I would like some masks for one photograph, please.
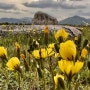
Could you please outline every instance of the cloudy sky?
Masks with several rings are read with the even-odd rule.
[[[28,17],[32,17],[33,19],[34,14],[38,11],[42,11],[49,14],[50,15],[55,17],[59,20],[63,20],[62,19],[76,15],[78,15],[86,18],[90,18],[90,0],[0,0],[0,18],[4,17],[13,18],[19,18]]]

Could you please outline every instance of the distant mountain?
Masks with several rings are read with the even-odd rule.
[[[63,24],[76,25],[85,25],[85,23],[89,23],[90,26],[90,19],[87,19],[83,17],[77,16],[72,16],[74,17],[70,17],[65,19],[58,22],[59,24]],[[30,24],[32,23],[32,18],[26,17],[22,18],[18,18],[20,19],[16,18],[0,18],[0,23],[17,23]]]
[[[85,23],[89,23],[90,25],[90,19],[88,19],[78,16],[72,16],[74,17],[70,17],[65,19],[61,21],[59,21],[59,24],[64,24],[77,25],[85,25]]]
[[[10,23],[20,23],[31,24],[32,22],[32,18],[26,17],[24,18],[19,18],[21,19],[13,18],[2,18],[0,19],[0,23],[7,23],[5,22]]]
[[[90,24],[90,19],[88,19],[88,23]]]

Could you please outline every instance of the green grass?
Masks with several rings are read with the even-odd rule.
[[[0,90],[16,90],[19,88],[19,89],[20,90],[21,87],[21,90],[57,90],[51,87],[53,87],[53,76],[55,76],[57,72],[58,73],[62,74],[62,73],[59,68],[57,63],[59,59],[56,59],[55,56],[49,57],[44,60],[43,59],[43,63],[44,69],[40,67],[38,70],[37,64],[40,65],[41,65],[41,60],[36,60],[32,55],[30,58],[31,51],[32,53],[33,48],[36,49],[40,49],[42,47],[47,47],[45,43],[44,33],[42,31],[39,35],[37,31],[35,33],[33,32],[29,32],[28,34],[23,32],[24,33],[18,34],[13,34],[10,32],[8,32],[7,37],[1,37],[0,40],[0,46],[5,46],[3,47],[7,48],[8,57],[8,61],[11,57],[16,56],[17,56],[17,52],[15,46],[15,42],[17,41],[20,45],[20,53],[25,53],[26,55],[26,60],[29,65],[29,71],[25,71],[24,61],[20,58],[21,67],[22,71],[22,76],[20,78],[20,88],[19,87],[19,78],[18,73],[15,71],[9,71],[6,66],[2,67],[2,59],[0,59]],[[73,77],[71,84],[72,90],[86,90],[90,90],[90,72],[87,66],[87,63],[90,59],[90,55],[88,54],[84,61],[85,63],[83,69],[77,74]],[[83,40],[86,39],[88,39],[90,42],[90,27],[83,27],[82,33],[83,35]],[[49,32],[48,43],[57,43],[57,42],[54,37],[54,34]],[[40,46],[35,47],[33,44],[33,39],[38,41],[40,45]],[[66,76],[64,82],[64,83],[66,87],[67,87],[67,81]],[[29,48],[29,53],[28,51]],[[5,65],[7,62],[6,60],[6,62]],[[76,89],[75,88],[76,86]],[[36,88],[38,89],[35,89]],[[67,88],[66,89],[67,90]]]
[[[90,41],[90,26],[85,26],[87,27],[82,27],[83,29],[82,28],[83,36]]]

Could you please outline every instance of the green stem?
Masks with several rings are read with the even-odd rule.
[[[46,90],[46,88],[45,83],[46,85],[45,76],[45,70],[44,68],[43,79],[44,90]]]
[[[53,67],[51,60],[51,56],[49,61],[51,62],[49,62],[50,72],[52,79],[53,85],[52,90],[56,89],[55,88],[54,76]]]
[[[43,79],[42,83],[43,81],[43,86],[44,90],[46,90],[46,86],[45,83],[46,85],[45,76],[45,69],[43,63],[43,59],[41,57],[40,62],[37,63],[40,65],[40,69],[43,70],[43,76],[42,81]]]
[[[71,81],[68,81],[67,84],[68,90],[71,90]]]
[[[18,49],[17,52],[17,56],[20,60],[20,49]]]
[[[28,59],[29,67],[31,65],[30,58],[31,60],[31,55],[29,53],[29,61]]]
[[[18,74],[18,79],[19,89],[17,90],[21,90],[21,82],[20,78],[21,78],[19,71]]]

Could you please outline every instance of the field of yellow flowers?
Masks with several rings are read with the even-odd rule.
[[[0,90],[90,90],[90,37],[90,28],[88,27],[83,27],[81,28],[82,32],[82,34],[77,36],[78,37],[73,37],[71,38],[66,30],[62,28],[62,29],[56,31],[52,31],[52,33],[48,28],[48,26],[45,26],[42,31],[32,30],[30,32],[26,33],[25,32],[19,33],[14,33],[13,35],[12,31],[8,31],[6,37],[0,37]]]

